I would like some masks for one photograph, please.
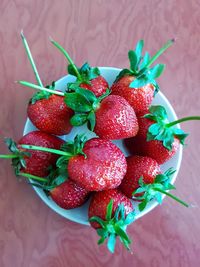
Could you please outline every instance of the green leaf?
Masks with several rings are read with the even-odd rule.
[[[156,118],[154,119],[159,118],[163,120],[167,119],[167,114],[166,109],[162,106],[160,105],[156,105],[158,106],[151,106],[149,109],[150,113]]]
[[[108,235],[108,234],[107,230],[102,228],[98,228],[97,230],[97,234],[102,237],[106,238]]]
[[[76,126],[80,126],[87,122],[88,116],[87,114],[80,114],[78,113],[71,117],[70,121],[71,125]],[[89,113],[90,114],[92,111]]]
[[[150,57],[149,53],[147,52],[146,52],[140,65],[140,69],[146,68],[145,67],[149,61]]]
[[[105,226],[105,222],[100,218],[96,216],[94,216],[90,218],[89,219],[90,222],[95,222],[99,223],[102,228],[106,227]]]
[[[68,107],[77,112],[88,112],[92,110],[92,107],[90,103],[83,95],[76,93],[68,93],[65,97],[65,102]]]
[[[89,90],[79,87],[75,89],[76,93],[77,93],[83,96],[87,99],[87,101],[91,103],[91,104],[97,99],[93,92]]]
[[[114,227],[116,234],[120,236],[121,238],[125,240],[126,240],[130,245],[131,241],[125,231],[116,224]]]
[[[144,41],[142,40],[141,40],[137,43],[136,47],[135,52],[137,56],[138,62],[137,62],[138,64],[142,56],[142,50],[144,45]]]
[[[165,68],[165,65],[163,64],[158,64],[153,67],[154,68],[149,69],[149,73],[148,76],[150,80],[153,80],[157,78],[161,75]]]
[[[137,65],[138,59],[136,54],[135,51],[131,50],[128,52],[128,55],[130,63],[130,68],[132,71],[136,71],[137,69]]]
[[[88,122],[88,128],[92,131],[94,131],[94,129],[96,122],[96,118],[95,113],[96,112],[92,111],[88,114],[87,118]]]
[[[111,218],[112,217],[113,203],[114,202],[112,198],[107,206],[106,215],[106,219],[108,222]]]
[[[182,129],[176,128],[173,127],[173,133],[179,140],[182,145],[185,145],[185,141],[186,137],[190,134],[184,132]]]
[[[154,124],[153,124],[149,127],[148,132],[152,134],[153,135],[157,135],[161,132],[159,131],[162,131],[162,126],[160,124],[156,123]]]
[[[155,195],[155,198],[157,202],[161,205],[162,203],[162,196],[158,191]]]
[[[114,253],[116,242],[116,238],[115,234],[111,234],[108,239],[108,241],[107,246],[110,252],[113,253]]]
[[[67,69],[69,74],[74,76],[77,77],[77,75],[75,71],[74,70],[74,66],[73,68],[72,64],[69,64]]]
[[[149,80],[148,76],[144,75],[140,76],[138,79],[137,77],[130,83],[129,87],[132,88],[140,88],[151,82],[151,80]]]
[[[140,212],[144,210],[147,204],[147,200],[145,198],[138,206]]]
[[[133,196],[137,194],[139,194],[145,192],[145,188],[141,187],[139,187],[139,188],[135,190],[132,194]]]
[[[98,241],[98,245],[99,245],[103,244],[106,238],[105,237],[101,237]]]

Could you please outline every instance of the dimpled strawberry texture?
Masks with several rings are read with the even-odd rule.
[[[135,156],[129,156],[131,157],[127,157],[127,172],[120,186],[121,191],[127,196],[127,197],[132,198],[132,194],[139,186],[139,182],[138,184],[139,178],[143,176],[143,179],[144,183],[148,184],[153,183],[157,175],[161,173],[161,171],[160,167],[157,162],[153,159],[149,157]]]
[[[118,95],[123,97],[127,100],[134,110],[137,113],[144,110],[147,110],[151,104],[153,100],[154,94],[154,87],[152,84],[148,84],[142,87],[138,88],[131,88],[129,87],[130,83],[134,80],[134,76],[124,76],[118,81],[112,85],[111,90],[113,95]]]
[[[47,176],[49,173],[49,167],[51,166],[55,166],[58,158],[58,155],[53,154],[48,152],[37,151],[33,150],[24,150],[23,148],[23,151],[28,151],[31,155],[31,156],[25,158],[26,164],[26,168],[22,168],[21,171],[27,173],[38,176],[43,177]],[[63,140],[59,138],[40,131],[33,131],[24,136],[19,140],[18,144],[22,144],[39,146],[56,149],[60,149],[64,142]]]
[[[149,113],[148,111],[144,111],[137,114],[138,121],[139,127],[138,135],[135,137],[125,141],[126,146],[127,145],[128,149],[132,154],[136,154],[136,153],[141,155],[148,156],[154,159],[159,163],[157,164],[162,164],[172,158],[177,151],[181,142],[175,137],[172,145],[172,149],[170,150],[164,147],[162,141],[156,140],[146,141],[147,137],[148,128],[153,124],[156,122],[154,121],[143,117],[144,115]]]
[[[87,158],[82,155],[75,156],[69,160],[68,171],[69,177],[83,187],[88,191],[96,191],[105,190],[118,187],[126,173],[127,167],[126,159],[124,155],[118,147],[109,141],[98,138],[93,138],[86,142],[83,151],[86,154]]]
[[[98,97],[105,93],[106,93],[106,89],[110,88],[109,87],[108,83],[107,82],[102,76],[98,76],[98,77],[91,80],[90,81],[91,84],[81,83],[80,86],[82,88],[84,88],[91,91]]]
[[[125,209],[125,215],[127,215],[134,210],[133,209],[133,208],[131,200],[129,199],[124,195],[117,189],[113,189],[105,191],[97,192],[93,195],[93,196],[90,203],[89,208],[88,214],[89,218],[94,217],[92,216],[97,216],[104,220],[105,220],[106,216],[107,205],[108,205],[111,200],[113,200],[113,205],[112,216],[113,216],[119,204],[123,204]],[[101,227],[98,223],[94,222],[90,222],[91,226],[96,229]]]
[[[52,95],[47,99],[43,99],[39,100],[34,104],[29,104],[27,110],[28,116],[32,123],[40,130],[47,133],[57,135],[62,135],[67,134],[71,131],[72,127],[70,123],[70,119],[73,115],[74,113],[71,109],[67,107],[64,101],[64,97],[56,95]]]
[[[110,95],[101,102],[100,107],[96,111],[96,123],[94,131],[99,137],[110,140],[121,139],[135,136],[138,131],[138,123],[137,118],[133,109],[124,98],[116,95]]]
[[[69,179],[52,190],[50,193],[51,198],[55,201],[57,205],[65,209],[70,209],[78,207],[84,204],[87,199],[89,194],[85,189],[81,187],[73,181]]]

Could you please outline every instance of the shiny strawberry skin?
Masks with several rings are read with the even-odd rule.
[[[140,88],[131,88],[129,87],[130,83],[134,80],[134,76],[125,76],[113,84],[111,88],[112,94],[113,95],[118,95],[124,97],[132,107],[136,113],[140,112],[144,110],[147,110],[151,104],[153,100],[154,94],[154,87],[152,84],[148,84]]]
[[[109,87],[108,83],[107,82],[104,78],[105,77],[99,76],[91,80],[90,81],[91,84],[81,83],[80,86],[82,88],[84,88],[91,91],[98,97],[105,93],[106,93],[106,91]]]
[[[132,193],[139,187],[139,183],[138,182],[141,176],[143,176],[143,181],[148,184],[153,183],[157,175],[161,173],[160,167],[157,162],[153,159],[149,157],[137,156],[131,156],[127,158],[127,172],[120,186],[121,191],[122,191],[127,197],[132,198]]]
[[[55,166],[58,156],[54,154],[47,152],[36,151],[30,150],[24,150],[23,148],[23,152],[24,151],[30,152],[31,156],[25,158],[26,164],[26,168],[21,169],[21,172],[23,172],[42,177],[46,177],[49,173],[49,172],[48,168],[51,166]],[[39,146],[51,148],[56,149],[60,149],[60,148],[64,142],[64,141],[59,138],[55,136],[50,135],[46,133],[38,131],[33,131],[24,136],[19,140],[18,145],[23,144]],[[20,150],[22,150],[21,147]]]
[[[110,95],[104,99],[100,104],[100,106],[96,111],[96,123],[94,131],[99,137],[110,140],[121,139],[135,136],[138,131],[138,123],[137,118],[133,109],[124,98],[116,95]]]
[[[109,141],[98,138],[93,138],[86,142],[83,151],[87,157],[85,159],[83,155],[78,155],[70,158],[68,165],[68,173],[70,178],[89,191],[96,191],[105,190],[118,187],[126,173],[127,165],[126,160],[124,155],[118,147]]]
[[[80,206],[84,204],[86,201],[89,195],[89,193],[83,188],[70,179],[68,179],[68,180],[56,187],[52,190],[50,191],[50,195],[53,201],[59,206],[64,209],[72,209]]]
[[[137,154],[145,156],[148,156],[154,159],[159,163],[157,164],[163,164],[174,156],[178,149],[180,145],[180,141],[175,136],[172,146],[172,150],[169,150],[163,146],[163,144],[161,141],[157,140],[146,141],[147,137],[148,128],[153,124],[156,122],[147,118],[142,117],[146,114],[150,112],[146,111],[143,111],[145,112],[140,112],[137,117],[138,119],[139,129],[138,134],[137,136],[126,141],[125,142],[126,145],[129,151],[133,154]]]
[[[90,218],[94,216],[97,216],[104,220],[105,220],[106,216],[107,205],[108,205],[111,200],[113,200],[113,207],[112,216],[113,216],[119,204],[123,204],[125,209],[125,215],[127,215],[134,210],[133,209],[133,208],[131,200],[124,195],[117,189],[112,189],[108,190],[94,193],[91,200],[89,207],[88,216]],[[98,223],[94,222],[90,222],[91,226],[96,229],[101,227]]]
[[[72,127],[70,123],[70,118],[73,116],[74,112],[69,108],[68,108],[64,102],[64,97],[56,95],[52,95],[47,99],[41,99],[37,101],[33,104],[29,103],[27,111],[28,115],[28,116],[33,124],[40,130],[47,133],[57,135],[63,135],[67,134],[71,131]]]

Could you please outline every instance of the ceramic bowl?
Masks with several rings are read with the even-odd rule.
[[[47,197],[43,190],[33,186],[34,189],[40,198],[53,210],[65,218],[78,223],[82,224],[89,225],[88,218],[87,213],[88,215],[88,210],[89,200],[81,207],[69,210],[62,209],[53,202],[50,197]],[[167,170],[168,168],[173,167],[176,171],[172,178],[172,183],[174,183],[178,173],[180,167],[182,156],[182,147],[180,146],[179,150],[173,158],[166,163],[161,166],[163,172]],[[156,96],[153,102],[153,105],[158,104],[162,105],[166,108],[170,121],[176,120],[177,117],[173,108],[163,93],[159,92]],[[99,67],[102,76],[106,79],[111,86],[121,69],[110,67]],[[95,134],[89,131],[84,125],[80,127],[74,127],[70,134],[60,137],[66,141],[69,140],[73,140],[74,136],[78,133],[85,131],[89,138],[95,137]],[[152,200],[142,212],[139,212],[137,208],[137,203],[132,202],[136,208],[136,219],[141,217],[148,213],[158,205],[157,201]],[[65,90],[68,82],[73,82],[75,77],[68,75],[60,79],[56,83],[56,88],[60,90]],[[27,119],[23,133],[24,135],[36,129],[30,121],[31,120]],[[129,155],[121,140],[116,140],[118,141],[113,141],[124,153],[127,157]]]

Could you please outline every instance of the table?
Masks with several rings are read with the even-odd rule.
[[[1,95],[0,104],[0,149],[1,153],[7,153],[2,137],[9,136],[17,140],[21,137],[24,124],[26,120],[26,104],[32,95],[33,91],[18,85],[13,81],[24,79],[34,82],[34,77],[19,36],[22,28],[29,42],[43,82],[47,84],[66,74],[66,63],[64,59],[49,42],[49,35],[65,46],[77,64],[81,65],[86,59],[91,65],[124,67],[128,66],[127,51],[133,48],[138,40],[144,38],[145,46],[152,54],[167,40],[176,37],[176,43],[159,59],[167,65],[164,75],[158,78],[162,91],[172,103],[179,117],[198,114],[200,109],[200,77],[199,73],[200,65],[200,0],[166,0],[139,0],[113,0],[109,1],[101,0],[92,1],[88,0],[58,0],[30,1],[20,0],[10,1],[2,0],[0,4],[0,75],[1,79],[0,88]],[[176,195],[197,206],[187,209],[177,204],[173,200],[165,199],[163,204],[141,219],[137,221],[130,227],[129,232],[133,239],[133,255],[118,246],[114,255],[109,254],[104,246],[100,247],[96,244],[97,235],[91,228],[71,222],[54,213],[40,200],[31,187],[24,182],[17,181],[10,167],[10,162],[1,160],[0,177],[0,267],[88,267],[113,266],[178,267],[199,266],[200,260],[200,214],[199,210],[200,194],[199,171],[199,158],[200,151],[199,136],[200,124],[196,122],[189,122],[182,125],[185,131],[190,132],[184,152],[182,164],[176,183],[177,190]]]

